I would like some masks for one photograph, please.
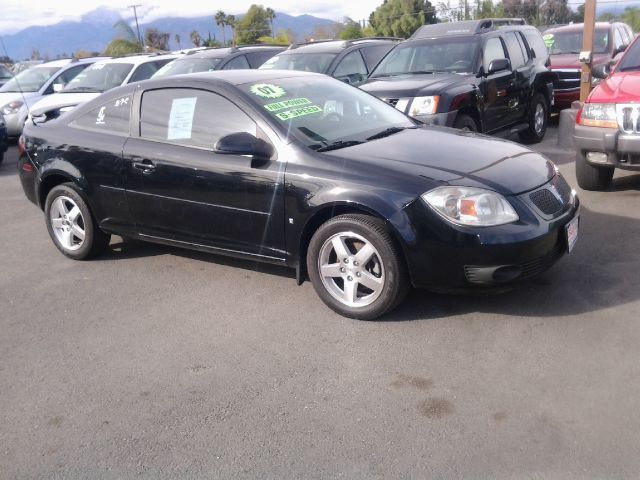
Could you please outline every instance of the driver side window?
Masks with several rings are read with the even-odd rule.
[[[366,66],[359,51],[355,50],[344,57],[336,68],[334,73],[334,77],[340,80],[344,80],[348,79],[350,83],[355,83],[364,80],[367,75],[367,71]]]
[[[507,58],[501,39],[497,37],[495,37],[487,40],[485,44],[483,58],[483,63],[485,72],[488,72],[489,66],[492,61],[500,59]]]

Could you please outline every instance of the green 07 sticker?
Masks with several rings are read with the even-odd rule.
[[[295,118],[313,114],[320,113],[323,111],[321,108],[315,105],[284,111],[276,114],[276,117],[283,121],[290,120]]]
[[[286,91],[281,87],[277,85],[261,83],[250,86],[250,92],[259,97],[272,99],[281,97],[285,95]]]

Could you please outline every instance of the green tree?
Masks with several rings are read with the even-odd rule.
[[[340,39],[346,40],[359,38],[363,38],[363,32],[361,27],[359,23],[348,17],[345,17],[343,22],[344,28],[340,34]]]
[[[533,25],[537,25],[540,23],[538,19],[539,8],[537,0],[502,0],[502,6],[504,10],[504,16],[507,17],[524,18],[529,23]]]
[[[270,27],[271,31],[271,36],[274,36],[273,23],[273,21],[276,17],[275,11],[267,6],[266,11],[266,12]]]
[[[226,24],[231,27],[232,35],[232,45],[236,45],[236,31],[238,22],[237,21],[235,15],[227,15],[226,20]]]
[[[124,20],[118,20],[113,26],[116,30],[117,34],[117,38],[121,38],[131,42],[139,43],[139,39],[132,27]]]
[[[182,49],[181,44],[181,36],[179,34],[175,34],[175,40],[178,46],[179,51],[180,50]]]
[[[572,13],[568,6],[568,0],[546,0],[539,9],[539,24],[546,25],[569,23]]]
[[[622,20],[630,26],[634,32],[640,31],[640,9],[633,7],[627,7],[624,11],[622,16]]]
[[[372,25],[378,35],[401,37],[407,38],[417,30],[421,25],[428,24],[437,23],[437,19],[434,8],[429,0],[385,0],[373,13],[373,18]]]
[[[280,28],[276,36],[263,36],[258,39],[258,43],[272,44],[277,45],[281,45],[286,46],[291,44],[293,39],[290,37],[290,33]]]
[[[194,46],[196,47],[200,47],[201,45],[201,37],[199,33],[195,30],[193,30],[190,34],[190,39]]]
[[[227,24],[227,16],[224,11],[220,10],[215,14],[215,15],[214,19],[217,26],[221,27],[223,40],[223,44],[226,45],[226,36],[225,27]]]
[[[237,42],[240,44],[252,44],[257,42],[258,38],[270,35],[270,27],[266,9],[262,6],[253,4],[237,25]]]
[[[137,40],[133,42],[125,39],[120,38],[116,38],[111,41],[107,46],[104,52],[104,55],[109,56],[121,56],[136,53],[142,52],[143,48],[142,47]]]
[[[170,33],[162,32],[155,28],[147,28],[144,33],[144,41],[146,46],[152,49],[157,50],[168,50],[168,45],[170,37]]]

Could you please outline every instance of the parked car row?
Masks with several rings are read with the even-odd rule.
[[[413,70],[396,75],[398,83],[414,77],[415,89],[397,98],[408,99],[404,106],[379,98],[353,86],[360,78],[335,79],[324,74],[278,69],[215,70],[185,75],[158,75],[146,81],[116,87],[66,112],[53,122],[27,122],[19,143],[19,173],[26,197],[43,210],[48,233],[61,253],[73,259],[87,259],[105,250],[111,234],[291,267],[299,283],[309,278],[322,301],[337,313],[354,318],[375,319],[399,305],[411,287],[445,290],[500,288],[539,275],[572,249],[578,239],[579,199],[551,161],[521,145],[477,134],[470,128],[458,131],[429,124],[427,115],[460,110],[470,104],[455,104],[455,80],[476,78],[487,84],[487,93],[478,94],[477,108],[494,105],[496,113],[511,119],[495,132],[534,119],[522,132],[533,128],[553,96],[545,77],[510,98],[500,76],[515,80],[521,70],[533,81],[545,60],[527,34],[533,31],[518,22],[483,21],[464,25],[469,31],[427,30],[393,48],[386,58],[397,52]],[[365,46],[388,46],[389,40],[342,43],[330,62],[339,73],[340,63],[366,57]],[[336,47],[327,41],[305,49],[301,46],[279,52],[282,57],[295,53]],[[421,84],[438,76],[442,94],[417,91]],[[439,48],[436,58],[421,48]],[[199,58],[205,50],[182,58]],[[470,93],[459,87],[461,100]],[[478,130],[491,131],[480,121]]]

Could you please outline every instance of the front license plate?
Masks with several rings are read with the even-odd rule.
[[[578,238],[579,222],[579,217],[576,217],[570,221],[565,227],[568,248],[568,252],[571,253],[573,249]]]

